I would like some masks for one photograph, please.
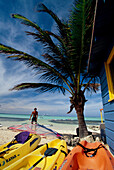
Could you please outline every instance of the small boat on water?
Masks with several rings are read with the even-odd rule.
[[[67,146],[65,141],[64,140],[56,139],[50,142],[45,144],[29,154],[12,164],[3,170],[29,170],[33,169],[40,170],[58,170],[59,166],[61,165],[65,158],[68,152],[67,151]]]
[[[34,150],[38,145],[41,139],[42,138],[38,135],[29,133],[30,132],[24,131],[26,132],[22,132],[15,136],[13,140],[12,141],[1,146],[0,147],[0,170],[5,169],[5,167],[9,166],[10,165],[14,162],[16,161],[27,154]]]
[[[113,170],[114,168],[114,159],[110,152],[108,151],[102,143],[98,142],[92,143],[88,143],[87,141],[83,141],[79,143],[78,144],[78,145],[71,150],[71,151],[65,159],[59,168],[59,170]]]

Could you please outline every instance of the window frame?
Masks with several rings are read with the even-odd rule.
[[[114,101],[114,88],[113,87],[114,83],[111,77],[112,77],[110,68],[109,64],[110,64],[114,56],[114,45],[109,56],[106,62],[104,63],[105,65],[106,74],[108,86],[109,94],[109,98],[108,102],[112,101],[113,99]]]

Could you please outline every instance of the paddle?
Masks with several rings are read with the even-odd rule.
[[[56,153],[58,149],[54,148],[49,148],[44,152],[44,156],[31,166],[28,170],[30,170],[34,167],[40,162],[44,159],[42,158],[48,157],[46,156],[51,156]]]

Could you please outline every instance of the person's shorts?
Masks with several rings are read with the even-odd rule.
[[[36,122],[37,123],[36,117],[33,117],[31,123]]]

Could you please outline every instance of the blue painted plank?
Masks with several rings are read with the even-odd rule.
[[[101,86],[106,80],[107,82],[106,74],[105,72],[102,76],[101,78],[100,76],[100,82]]]
[[[113,131],[114,133],[114,121],[106,121],[105,119],[105,128],[107,128]]]
[[[107,80],[106,78],[103,83],[101,85],[101,91],[103,91],[107,86],[108,88]]]
[[[105,66],[103,66],[100,71],[99,76],[102,77],[105,71]]]
[[[109,97],[109,93],[108,92],[103,96],[102,97],[103,106],[105,104],[108,104]]]
[[[108,91],[108,87],[106,75],[105,67],[102,67],[100,74],[100,78],[101,88],[102,96],[104,96]]]
[[[108,86],[106,82],[105,81],[102,85],[101,83],[101,90],[102,92],[105,91],[105,88],[108,92]]]
[[[103,109],[104,113],[107,112],[113,112],[114,110],[114,102],[108,102],[108,104],[103,106]]]
[[[105,128],[106,135],[109,139],[110,137],[110,141],[111,139],[114,143],[114,131],[108,130],[110,129]]]
[[[113,156],[114,154],[114,150],[111,148],[109,148],[111,153],[112,153]]]
[[[114,121],[114,110],[113,112],[109,112],[104,114],[105,121],[108,120]]]
[[[109,92],[107,91],[104,95],[101,91],[101,94],[102,98],[106,98],[104,97],[109,96]]]
[[[106,85],[104,89],[101,89],[102,95],[102,96],[106,95],[106,94],[108,91],[108,86]],[[101,88],[102,88],[102,87],[101,86]]]
[[[111,153],[114,154],[114,143],[110,138],[106,137],[107,144],[109,145]]]

